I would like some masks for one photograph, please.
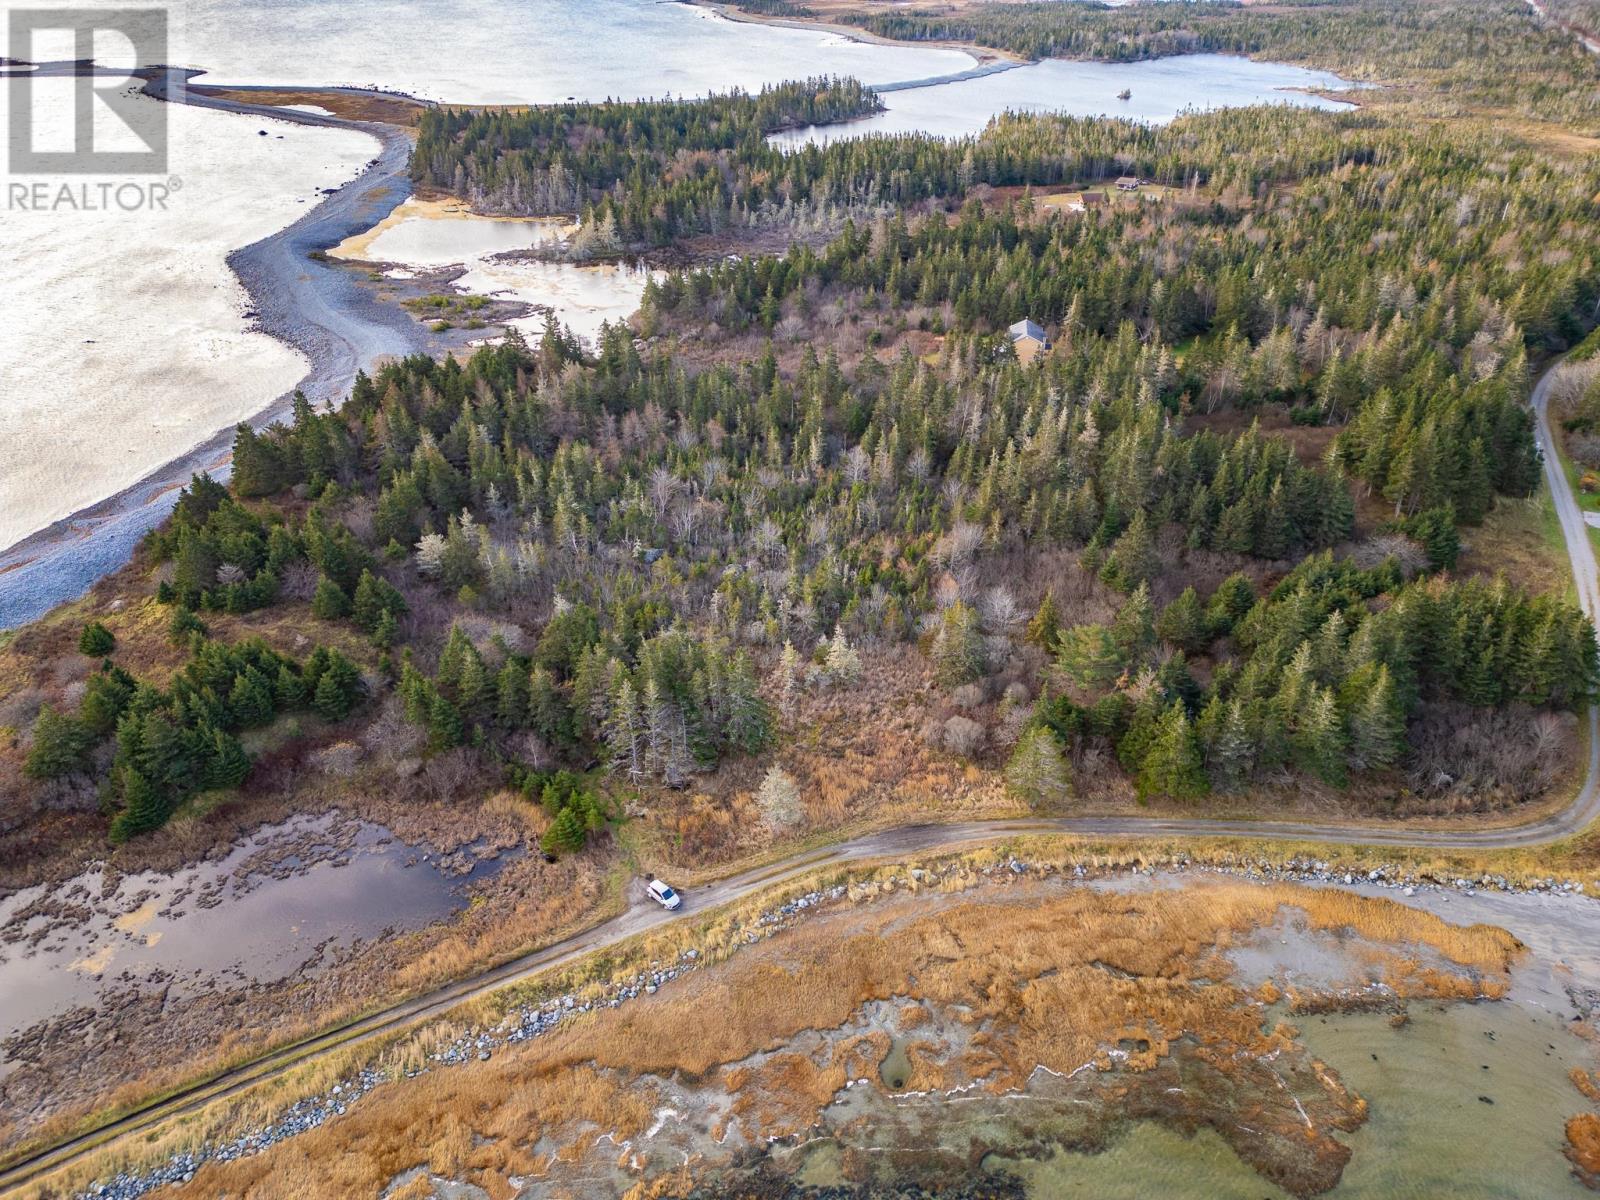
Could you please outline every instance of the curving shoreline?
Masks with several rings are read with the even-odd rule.
[[[731,22],[828,33],[860,44],[894,47],[916,46],[922,48],[956,50],[973,58],[981,74],[1027,65],[1032,61],[1012,51],[965,42],[936,40],[912,42],[883,36],[860,27],[818,19],[772,16],[748,12],[724,0],[678,0],[695,7],[704,7]],[[889,85],[872,85],[877,91],[894,90],[959,81],[973,76],[971,72],[960,72],[949,75]]]
[[[88,1157],[115,1139],[140,1134],[285,1076],[313,1060],[388,1038],[597,953],[624,946],[683,917],[647,901],[637,883],[625,895],[623,911],[597,924],[499,965],[290,1044],[117,1115],[96,1128],[11,1159],[0,1170],[0,1192],[8,1192]],[[1256,885],[1291,883],[1384,898],[1419,911],[1504,926],[1535,953],[1592,992],[1594,965],[1566,954],[1577,929],[1579,939],[1600,925],[1600,916],[1583,889],[1567,887],[1496,888],[1426,876],[1386,863],[1362,876],[1340,875],[1308,860],[1260,870],[1253,865],[1213,866],[1187,860],[1106,866],[1104,878],[1134,886],[1178,886],[1193,878],[1236,877]],[[1022,875],[1051,861],[1049,843],[1029,845],[1018,838],[1080,835],[1095,822],[1060,818],[978,821],[898,827],[798,855],[691,888],[692,914],[726,913],[739,901],[822,877],[824,870],[896,864],[906,873],[901,883],[914,887],[916,861],[1000,844],[1009,852],[993,869],[1004,875]],[[297,1101],[284,1120],[232,1144],[225,1158],[253,1153],[338,1115],[383,1079],[369,1072],[341,1079],[346,1090]],[[559,998],[519,1013],[511,1041],[542,1034],[565,1018],[607,1004]],[[131,1199],[160,1184],[184,1180],[210,1154],[190,1155],[148,1175],[119,1175],[106,1193]],[[457,1040],[462,1052],[442,1055],[436,1061],[455,1064],[505,1044],[492,1032],[470,1031]],[[763,929],[815,906],[829,893],[826,883],[801,898],[770,910],[754,923]]]
[[[227,255],[226,262],[244,288],[259,330],[302,353],[308,369],[298,383],[245,421],[259,428],[285,416],[296,389],[316,403],[337,402],[349,391],[357,371],[388,357],[465,348],[462,339],[434,335],[395,305],[381,302],[348,265],[311,257],[375,226],[412,194],[408,171],[411,135],[399,125],[365,117],[381,105],[424,105],[404,94],[352,87],[187,86],[201,70],[161,67],[147,71],[146,93],[160,100],[294,124],[359,131],[379,141],[379,153],[361,173],[327,195],[289,226]],[[235,422],[200,440],[188,450],[115,493],[86,506],[0,550],[0,631],[15,628],[87,593],[101,579],[128,563],[140,540],[170,513],[179,489],[202,469],[226,479]],[[1022,57],[973,45],[947,43],[973,60],[972,68],[943,75],[872,85],[882,93],[899,92],[973,80],[1030,65]],[[754,16],[713,0],[679,0],[708,8],[730,21],[824,31],[867,45],[905,45],[861,30],[819,22]],[[353,100],[351,116],[324,115],[282,107],[291,96],[298,102]],[[71,74],[96,70],[92,64],[39,64],[37,74]]]
[[[307,361],[307,371],[297,383],[244,421],[259,429],[285,417],[298,390],[315,404],[339,402],[352,387],[357,373],[387,358],[452,349],[452,340],[435,337],[398,306],[380,302],[343,263],[312,257],[376,226],[412,194],[409,168],[412,134],[396,124],[323,115],[238,98],[253,93],[279,98],[292,92],[309,103],[335,95],[421,106],[424,102],[401,94],[349,87],[297,88],[255,85],[211,89],[188,86],[203,70],[160,66],[149,71],[144,91],[161,102],[189,104],[246,117],[363,132],[378,141],[379,151],[366,167],[287,227],[230,253],[225,260],[246,291],[256,329],[297,350]],[[127,564],[143,537],[170,514],[180,490],[196,472],[207,471],[226,481],[235,424],[229,424],[121,490],[74,512],[0,550],[0,631],[16,628],[86,594],[98,581]],[[879,85],[885,91],[933,86],[995,73],[1026,64],[1016,57],[972,47],[957,47],[974,59],[973,68],[948,75]],[[37,63],[33,74],[75,74],[97,70],[92,63]],[[794,21],[795,27],[823,28],[866,44],[896,44],[864,32]],[[736,9],[711,6],[728,19],[759,24]]]
[[[306,88],[253,85],[212,89],[188,86],[203,70],[159,66],[150,70],[143,91],[162,102],[188,104],[246,117],[363,132],[379,142],[379,154],[362,170],[287,227],[230,253],[225,261],[245,289],[257,329],[298,351],[308,362],[303,378],[245,421],[258,429],[287,416],[296,390],[318,404],[342,400],[358,373],[387,358],[459,348],[457,340],[434,336],[399,307],[379,301],[346,264],[311,257],[377,225],[413,193],[408,170],[412,139],[407,129],[377,120],[347,119],[238,99],[253,92],[276,99],[291,92],[308,103],[337,96],[421,106],[424,102],[403,94],[351,87]],[[196,472],[207,471],[226,481],[235,423],[231,423],[126,487],[0,549],[0,631],[16,628],[86,594],[98,581],[127,564],[143,537],[170,514],[179,492]],[[975,59],[972,69],[947,75],[878,85],[884,91],[926,87],[979,77],[1025,65],[1022,59],[973,47],[956,47]],[[795,27],[826,29],[865,44],[897,44],[864,32],[794,21]],[[93,64],[37,63],[34,75],[95,72]],[[711,5],[728,19],[758,24],[746,14]]]
[[[364,132],[379,142],[379,153],[356,175],[287,227],[229,254],[226,260],[246,291],[259,330],[298,350],[308,361],[308,370],[298,383],[246,420],[259,428],[286,415],[296,389],[316,403],[339,400],[351,388],[357,371],[385,357],[434,350],[426,330],[401,309],[379,302],[346,267],[311,258],[380,220],[412,193],[409,176],[410,134],[396,125],[331,117],[212,95],[186,85],[201,71],[161,67],[146,82],[145,92],[164,102],[188,104],[261,119]],[[16,627],[84,594],[101,578],[125,564],[144,535],[169,514],[179,491],[196,471],[209,470],[225,477],[234,432],[231,424],[119,492],[74,513],[0,551],[0,630]],[[377,96],[358,89],[319,89],[305,93],[308,101],[332,91]],[[232,88],[230,93],[281,89]]]

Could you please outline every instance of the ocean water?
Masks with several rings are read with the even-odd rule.
[[[854,75],[870,83],[888,83],[961,72],[974,65],[971,55],[947,49],[866,45],[823,30],[773,27],[729,20],[706,8],[660,0],[365,0],[335,5],[323,0],[189,0],[168,9],[168,63],[206,68],[210,83],[379,86],[433,99],[481,103],[502,103],[689,95],[819,75]],[[7,56],[42,60],[46,55],[10,47]]]
[[[7,263],[0,345],[7,367],[0,383],[0,548],[121,489],[225,427],[262,409],[301,378],[306,364],[297,352],[248,326],[245,294],[225,262],[227,254],[290,223],[315,201],[317,190],[348,180],[377,149],[377,141],[361,133],[256,121],[184,106],[170,106],[170,174],[181,182],[164,211],[0,211],[0,262]],[[70,79],[32,80],[45,102],[38,110],[52,120],[71,122]],[[12,92],[0,86],[0,128],[4,128]]]

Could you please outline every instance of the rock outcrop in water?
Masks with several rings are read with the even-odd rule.
[[[1573,1174],[1589,1188],[1600,1191],[1600,1117],[1592,1113],[1585,1113],[1573,1117],[1566,1123],[1566,1155],[1573,1165]]]

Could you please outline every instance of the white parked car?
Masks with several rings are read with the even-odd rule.
[[[651,897],[668,910],[675,910],[681,907],[683,897],[661,879],[652,879],[647,886],[647,890]]]

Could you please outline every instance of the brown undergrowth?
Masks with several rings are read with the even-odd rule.
[[[418,124],[425,105],[408,97],[334,88],[231,88],[190,84],[191,90],[216,98],[242,104],[278,107],[316,104],[346,121],[375,122],[410,128]]]
[[[851,1080],[875,1079],[895,1030],[908,1036],[911,1089],[973,1088],[980,1099],[1027,1089],[1041,1068],[1053,1079],[1069,1079],[1107,1113],[1138,1113],[1186,1127],[1212,1125],[1271,1180],[1306,1195],[1333,1185],[1350,1153],[1333,1135],[1364,1120],[1364,1103],[1342,1086],[1334,1068],[1311,1059],[1281,1022],[1264,1033],[1264,1005],[1227,964],[1232,943],[1284,918],[1356,944],[1345,986],[1386,984],[1393,994],[1446,1000],[1500,995],[1519,944],[1497,928],[1455,926],[1396,903],[1338,892],[1215,881],[1133,890],[1075,887],[1031,879],[999,884],[964,870],[915,895],[858,881],[845,902],[648,998],[571,1022],[545,1038],[502,1049],[490,1060],[382,1088],[345,1116],[252,1158],[202,1169],[196,1191],[253,1198],[374,1194],[413,1167],[479,1185],[497,1200],[513,1195],[512,1176],[546,1177],[568,1194],[587,1194],[579,1178],[643,1185],[677,1176],[678,1157],[656,1163],[652,1147],[694,1143],[707,1170],[811,1129]],[[702,1146],[687,1132],[663,1132],[659,1110],[687,1096],[708,1129]],[[1070,1135],[1089,1144],[1108,1135],[1103,1127]],[[672,944],[657,939],[639,952],[660,955]]]

